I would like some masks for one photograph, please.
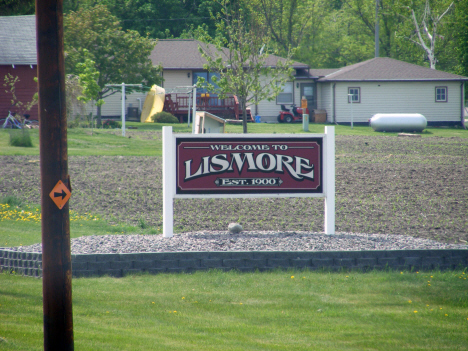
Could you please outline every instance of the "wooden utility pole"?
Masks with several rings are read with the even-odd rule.
[[[36,0],[36,24],[39,95],[40,151],[42,226],[42,266],[43,288],[44,338],[44,351],[69,351],[74,349],[73,334],[72,293],[71,283],[72,279],[69,212],[68,201],[71,191],[68,172],[66,109],[65,98],[65,85],[63,39],[63,0]]]

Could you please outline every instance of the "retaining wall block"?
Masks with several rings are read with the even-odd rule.
[[[252,251],[248,251],[250,252],[233,252],[233,255],[232,253],[231,258],[236,259],[253,259],[254,257],[254,252]]]
[[[251,258],[253,259],[245,259],[244,261],[244,265],[246,268],[250,268],[252,270],[259,269],[267,267],[267,260],[265,259],[255,259]]]
[[[334,251],[323,251],[322,250],[320,258],[327,258],[332,259],[337,258],[341,258],[343,257],[343,253],[342,252]]]
[[[110,269],[110,262],[106,261],[108,262],[88,262],[88,270],[92,270],[100,271]]]
[[[223,265],[222,259],[218,258],[214,259],[209,258],[207,259],[201,259],[200,266],[203,268],[221,268]]]
[[[261,251],[259,252],[252,252],[253,256],[252,258],[255,259],[271,259],[276,258],[277,253],[273,251]]]
[[[182,259],[184,258],[183,253],[179,252],[175,252],[173,253],[161,253],[159,257],[158,256],[158,260],[165,260],[169,261]]]
[[[334,261],[334,265],[338,267],[347,267],[351,268],[357,265],[354,258],[336,258],[332,261]]]
[[[179,261],[179,267],[184,268],[192,269],[193,268],[199,268],[200,266],[200,259],[182,259],[180,260]]]
[[[118,255],[114,254],[96,254],[96,262],[106,262],[115,261],[117,258],[118,260]]]
[[[304,268],[311,267],[312,265],[312,259],[292,259],[290,260],[292,267],[299,268]]]
[[[133,267],[135,269],[142,269],[144,270],[157,267],[157,261],[151,260],[142,260],[140,261],[132,261],[133,263],[133,266],[126,268],[129,269]]]
[[[324,268],[328,267],[333,266],[333,258],[314,258],[310,261],[312,261],[312,267],[317,268]]]
[[[232,258],[232,252],[208,252],[208,259],[228,259]]]
[[[75,259],[78,263],[78,261],[85,262],[83,261],[90,262],[96,262],[96,256],[97,258],[98,254],[85,254],[83,255],[72,255],[72,263]]]
[[[115,262],[110,262],[110,268],[113,269],[121,269],[119,270],[126,269],[132,269],[133,267],[133,262],[131,261],[113,261]]]
[[[424,257],[416,257],[410,256],[412,257],[402,257],[402,261],[405,266],[418,267],[420,267],[422,263],[422,258]]]
[[[192,259],[199,260],[204,259],[208,256],[207,252],[187,252],[180,256],[179,259],[180,260],[194,260]]]
[[[289,259],[282,259],[277,258],[273,259],[268,259],[267,262],[267,266],[275,268],[285,268],[290,266],[290,264]]]
[[[362,251],[346,251],[342,252],[341,258],[348,259],[354,259],[361,258],[364,256]]]
[[[386,266],[391,267],[396,267],[400,265],[400,261],[399,257],[384,257],[380,258],[377,258],[378,265],[384,267]]]
[[[422,267],[427,268],[433,269],[438,267],[444,264],[444,258],[442,257],[423,257],[421,263]]]
[[[243,267],[244,261],[243,259],[224,259],[223,262],[223,267],[238,268],[239,268]]]
[[[356,264],[357,266],[362,268],[367,267],[372,268],[372,267],[377,265],[377,258],[365,257],[363,258],[357,258],[356,260]]]
[[[86,262],[75,262],[73,263],[72,264],[72,270],[87,270],[88,268],[88,263]]]
[[[154,268],[175,268],[179,267],[179,261],[177,260],[159,260],[154,262],[156,262],[156,264]]]
[[[122,254],[118,254],[118,261],[136,261],[141,259],[141,254],[137,253],[120,253]]]

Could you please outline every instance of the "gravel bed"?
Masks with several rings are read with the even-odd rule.
[[[468,249],[468,245],[446,244],[427,239],[401,235],[373,234],[339,233],[332,235],[326,235],[322,233],[296,232],[250,231],[237,234],[230,234],[224,231],[177,233],[171,238],[165,238],[161,235],[119,235],[85,236],[71,240],[71,249],[73,254],[120,253],[165,252],[220,251],[348,251],[371,250],[403,250],[426,249]],[[34,244],[36,245],[8,248],[15,251],[28,252],[42,252],[42,244]]]

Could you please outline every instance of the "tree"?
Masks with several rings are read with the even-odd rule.
[[[212,0],[192,0],[188,1],[172,0],[101,0],[100,3],[106,5],[110,12],[121,20],[121,23],[124,30],[130,29],[138,31],[143,36],[147,35],[152,38],[169,38],[178,37],[198,26],[205,25],[207,30],[213,35],[216,26],[210,17],[210,11],[217,12],[216,5]]]
[[[142,84],[142,89],[147,90],[153,85],[161,82],[161,67],[154,67],[149,57],[156,43],[149,38],[140,36],[137,31],[122,31],[118,19],[109,12],[105,6],[101,5],[96,6],[79,10],[64,16],[64,35],[65,67],[67,73],[78,75],[82,72],[79,64],[84,63],[87,58],[94,62],[96,71],[100,73],[96,82],[100,89],[97,95],[97,100],[101,100],[119,91],[107,86],[107,84],[119,84],[123,82],[130,84]],[[101,125],[101,108],[98,104],[97,123]],[[133,89],[129,88],[127,92],[131,93]]]
[[[464,1],[460,1],[456,6],[456,19],[454,27],[454,30],[457,41],[456,52],[457,57],[458,55],[458,64],[455,69],[455,72],[461,75],[468,77],[468,2]],[[466,91],[467,97],[468,95],[468,91]]]
[[[205,67],[208,71],[217,73],[219,77],[213,77],[214,84],[205,84],[209,90],[218,93],[222,99],[228,94],[233,94],[238,97],[243,117],[243,132],[247,134],[247,104],[252,101],[260,101],[265,99],[272,100],[280,93],[285,82],[292,78],[290,51],[286,59],[278,59],[274,67],[267,65],[269,38],[263,23],[246,18],[245,11],[236,1],[232,3],[228,0],[218,0],[222,11],[211,15],[216,19],[218,34],[216,38],[210,38],[205,31],[203,38],[207,42],[212,41],[215,45],[212,51],[213,46],[205,45],[199,47],[201,54],[207,61]]]
[[[437,61],[436,52],[436,43],[439,38],[441,38],[438,28],[443,17],[452,9],[454,2],[452,1],[448,7],[440,14],[436,14],[431,8],[429,0],[426,0],[424,10],[420,20],[418,20],[413,7],[408,7],[411,13],[411,17],[414,26],[414,30],[412,34],[406,38],[423,49],[429,61],[431,69],[435,69]]]
[[[35,12],[35,0],[0,0],[0,16],[26,15],[33,15]]]

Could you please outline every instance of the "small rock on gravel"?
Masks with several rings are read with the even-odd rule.
[[[243,229],[242,225],[241,225],[238,223],[230,223],[228,227],[228,229],[231,234],[235,234],[240,233]]]

